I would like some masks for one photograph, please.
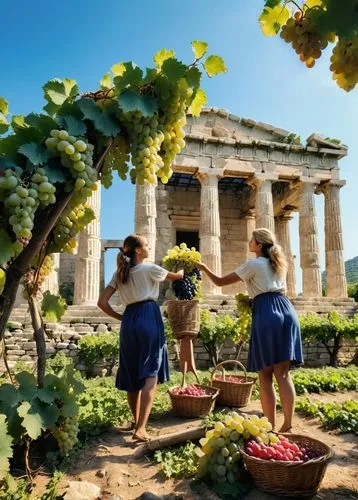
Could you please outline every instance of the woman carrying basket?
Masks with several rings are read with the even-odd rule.
[[[252,259],[241,265],[231,273],[222,277],[217,276],[203,263],[197,264],[217,286],[224,286],[240,281],[245,281],[250,296],[253,300],[252,324],[247,366],[248,371],[258,371],[260,384],[260,396],[263,413],[269,419],[274,429],[276,422],[276,395],[273,384],[273,375],[278,383],[280,398],[284,415],[284,422],[279,432],[286,432],[291,431],[295,400],[295,389],[289,372],[291,365],[297,365],[303,363],[302,347],[299,323],[297,315],[291,303],[285,294],[285,281],[287,269],[286,259],[280,246],[276,242],[275,237],[267,228],[260,228],[253,231],[252,237],[249,243],[249,250],[256,254],[256,258]]]
[[[133,438],[140,441],[148,441],[149,437],[146,431],[146,426],[152,406],[157,384],[169,381],[169,373],[167,349],[165,342],[164,329],[159,307],[156,301],[159,294],[159,283],[164,280],[173,281],[183,279],[183,270],[173,274],[153,263],[143,263],[149,252],[148,242],[144,236],[134,234],[127,237],[117,257],[117,269],[108,285],[100,297],[97,304],[106,314],[121,321],[120,338],[120,353],[119,368],[116,379],[116,388],[127,391],[129,405],[135,421]],[[123,316],[114,311],[109,303],[110,298],[118,290],[121,303],[126,306]]]

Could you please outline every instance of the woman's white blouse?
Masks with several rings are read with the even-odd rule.
[[[249,295],[252,298],[262,293],[271,292],[285,292],[286,286],[285,277],[277,275],[274,271],[268,258],[262,257],[259,257],[249,260],[233,271],[246,283]]]
[[[129,278],[126,283],[117,285],[116,278],[117,272],[114,273],[111,280],[107,285],[118,290],[121,304],[126,306],[133,303],[140,302],[151,299],[156,300],[159,295],[159,283],[165,280],[169,271],[153,263],[142,263],[131,268]]]

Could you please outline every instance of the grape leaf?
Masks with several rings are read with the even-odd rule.
[[[169,81],[175,82],[177,81],[184,76],[185,72],[186,72],[187,66],[182,63],[176,59],[172,58],[168,58],[163,62],[162,67],[161,69],[163,74],[167,77]]]
[[[266,0],[265,5],[265,7],[273,8],[274,7],[281,3],[281,0]]]
[[[36,380],[35,376],[31,373],[26,371],[21,371],[23,372],[16,373],[15,378],[20,386],[26,387],[30,387],[34,385],[36,386]]]
[[[0,134],[6,133],[8,129],[9,129],[10,125],[5,116],[1,111],[0,113]]]
[[[174,58],[175,54],[176,53],[172,50],[162,49],[155,54],[153,58],[155,65],[160,70],[162,66],[164,61],[170,58]]]
[[[125,70],[121,76],[114,76],[113,82],[116,88],[120,90],[124,89],[128,86],[135,86],[141,83],[143,75],[142,69],[134,64],[134,63],[130,62],[128,63],[124,63]]]
[[[8,106],[8,102],[2,97],[0,95],[0,113],[4,113],[2,114],[7,115],[9,112]]]
[[[65,417],[70,417],[75,416],[78,412],[78,406],[75,397],[74,397],[70,395],[67,395],[62,397],[63,404],[61,408],[61,415]]]
[[[60,107],[51,102],[48,103],[48,104],[43,107],[44,111],[45,111],[49,114],[47,115],[53,116],[56,114],[59,108]]]
[[[106,73],[99,82],[102,89],[108,89],[110,88],[112,84],[112,80],[111,75],[110,73]]]
[[[30,143],[21,145],[18,150],[18,152],[27,157],[31,162],[34,166],[41,165],[49,159],[51,155],[50,151],[46,149],[43,145],[32,142]]]
[[[259,18],[259,20],[263,34],[267,36],[272,36],[276,35],[279,31],[282,25],[286,23],[291,16],[290,12],[286,5],[282,6],[283,5],[279,4],[272,8],[265,6]]]
[[[54,79],[49,81],[42,87],[44,91],[44,95],[45,99],[54,104],[60,107],[69,97],[66,92],[66,88],[64,82],[59,79]]]
[[[311,8],[315,7],[323,5],[322,4],[322,0],[307,0],[305,1],[305,5],[307,8]]]
[[[107,137],[111,136],[115,137],[120,131],[120,126],[118,121],[114,116],[104,112],[98,108],[93,100],[89,98],[84,98],[79,100],[77,104],[83,114],[84,118],[92,121],[95,128],[105,136]]]
[[[51,130],[57,128],[57,124],[55,120],[48,115],[42,114],[31,113],[25,117],[26,124],[27,124],[32,126],[36,128],[41,131],[45,135],[49,135]]]
[[[37,398],[41,401],[46,403],[50,403],[54,401],[55,401],[55,399],[59,398],[59,393],[50,388],[46,387],[43,387],[38,390],[37,394]]]
[[[11,123],[11,125],[14,131],[21,128],[27,128],[29,125],[26,123],[25,118],[23,115],[13,115]]]
[[[200,81],[202,76],[202,72],[196,67],[192,67],[186,71],[185,76],[186,79],[189,86],[194,88],[200,86]]]
[[[214,55],[210,55],[212,56],[208,56],[204,63],[204,67],[209,77],[225,72],[227,72],[227,69],[223,60],[220,56]]]
[[[0,239],[1,243],[0,248],[0,265],[5,264],[15,255],[15,253],[13,249],[13,244],[10,237],[6,231],[4,229],[0,228]]]
[[[8,169],[15,169],[16,165],[15,163],[5,157],[0,157],[0,172],[4,171]]]
[[[15,406],[17,406],[20,401],[20,399],[17,391],[15,387],[11,384],[2,384],[0,387],[0,402],[3,402],[6,406],[8,408]],[[0,406],[0,413],[4,412],[4,408]]]
[[[121,62],[122,63],[117,63],[113,65],[112,64],[111,70],[115,76],[122,76],[126,69],[126,68],[125,64]]]
[[[195,59],[199,59],[205,55],[207,51],[208,45],[207,43],[202,41],[196,40],[195,40],[191,42],[191,43],[194,54]]]
[[[60,296],[51,294],[49,291],[46,291],[43,296],[42,304],[41,306],[42,312],[46,321],[51,322],[55,322],[59,321],[67,309],[67,305],[65,300]]]
[[[69,177],[66,169],[61,166],[57,163],[53,164],[50,163],[43,166],[43,170],[44,169],[49,180],[52,184],[57,183],[63,183],[69,180]]]
[[[201,111],[203,107],[207,102],[207,98],[206,94],[203,89],[199,88],[198,88],[196,92],[195,96],[191,104],[190,110],[193,116],[199,116]]]
[[[143,84],[144,85],[148,83],[151,83],[156,77],[158,73],[159,72],[155,69],[151,68],[146,68],[146,76],[144,77],[142,82]]]
[[[13,438],[9,435],[6,416],[0,413],[0,434],[1,438],[0,443],[0,481],[9,470],[9,459],[13,456],[12,445]]]
[[[2,294],[6,281],[6,272],[2,269],[0,269],[0,295]]]
[[[65,86],[66,95],[69,97],[75,97],[77,96],[79,91],[78,86],[75,80],[66,78],[63,80],[64,88]]]
[[[156,98],[148,95],[137,95],[134,91],[130,90],[126,90],[120,94],[118,100],[118,105],[122,110],[125,113],[133,111],[140,111],[142,115],[146,117],[154,115],[158,110],[158,106]]]
[[[22,424],[30,438],[36,440],[46,428],[53,427],[57,421],[60,414],[60,411],[56,405],[49,405],[35,398],[32,402],[25,401],[18,407],[17,411],[20,417],[22,417]]]
[[[84,123],[79,119],[74,116],[69,115],[61,116],[63,115],[58,115],[56,120],[59,126],[67,130],[68,133],[73,136],[77,136],[84,135],[86,132],[86,127]]]

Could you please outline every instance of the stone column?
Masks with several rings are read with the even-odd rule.
[[[135,210],[135,232],[141,234],[147,238],[150,250],[149,251],[148,261],[155,261],[156,231],[156,219],[157,215],[156,206],[156,193],[157,183],[152,184],[136,185]]]
[[[257,173],[254,178],[253,182],[256,188],[255,206],[256,218],[256,228],[266,228],[273,232],[275,231],[274,222],[273,200],[272,195],[272,181],[278,177],[267,176],[267,174]]]
[[[328,297],[347,297],[347,286],[343,254],[343,244],[341,218],[340,203],[340,188],[345,185],[345,181],[336,180],[328,183],[322,189],[324,193],[325,201],[324,211],[325,217],[325,249],[326,271],[326,285]]]
[[[199,232],[200,240],[200,251],[203,261],[216,275],[221,276],[221,254],[220,231],[220,224],[219,201],[218,184],[219,178],[223,173],[222,169],[211,168],[199,169],[197,176],[201,184],[200,203],[200,228]],[[217,287],[206,277],[204,272],[204,279],[203,284],[204,292],[210,295],[221,295],[221,287]]]
[[[303,297],[318,297],[322,296],[322,286],[320,265],[316,215],[315,204],[315,193],[316,181],[310,178],[305,177],[301,179],[301,188],[299,204],[299,226],[300,248],[300,256],[302,272],[303,292]]]
[[[107,251],[103,248],[101,248],[100,268],[100,292],[101,294],[106,285],[105,280],[105,251]]]
[[[73,301],[74,305],[96,305],[100,291],[100,265],[101,253],[100,224],[99,220],[100,214],[100,203],[101,197],[100,184],[98,181],[97,186],[97,191],[93,192],[88,204],[93,209],[96,219],[86,226],[79,236],[78,243],[78,247],[75,271],[74,296]]]
[[[287,259],[287,265],[288,263],[287,272],[286,282],[287,288],[287,295],[290,297],[296,297],[296,286],[295,271],[294,258],[292,254],[290,237],[289,222],[292,218],[291,214],[285,214],[275,218],[275,229],[277,241],[281,245]]]

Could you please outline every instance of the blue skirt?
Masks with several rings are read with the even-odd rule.
[[[120,332],[120,346],[119,367],[116,378],[116,387],[121,390],[132,392],[140,390],[143,388],[146,378],[158,376],[158,383],[162,383],[169,380],[169,368],[167,348],[165,341],[164,327],[159,307],[157,303],[153,301],[147,301],[141,303],[131,304],[126,307],[122,320]]]
[[[275,292],[267,292],[254,297],[253,304],[251,334],[248,357],[247,367],[248,371],[259,371],[267,367],[281,362],[290,360],[292,364],[302,364],[303,360],[302,347],[299,322],[297,315],[290,301],[284,294]]]

